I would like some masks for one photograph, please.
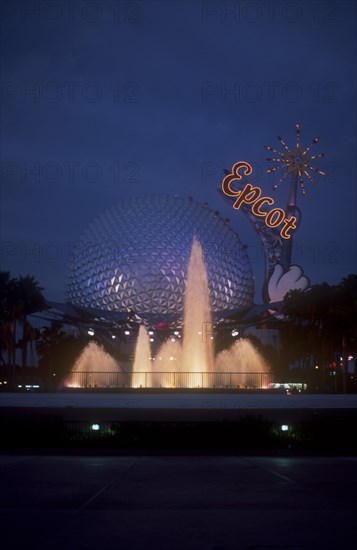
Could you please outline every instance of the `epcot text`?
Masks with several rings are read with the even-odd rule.
[[[277,227],[282,224],[280,232],[281,237],[285,239],[290,239],[291,235],[289,231],[296,228],[297,217],[293,216],[287,217],[285,211],[281,208],[274,208],[268,212],[260,209],[265,204],[274,205],[274,199],[266,196],[260,198],[262,190],[247,183],[244,188],[239,190],[231,187],[231,182],[243,180],[239,172],[242,168],[245,176],[249,176],[252,172],[252,167],[248,162],[240,161],[233,165],[231,173],[225,176],[222,182],[222,190],[226,196],[233,197],[237,197],[233,205],[234,209],[238,210],[242,204],[252,204],[252,213],[256,216],[265,218],[265,223],[268,227],[273,228]]]

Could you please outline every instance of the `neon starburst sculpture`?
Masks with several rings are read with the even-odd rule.
[[[291,176],[291,184],[288,203],[291,207],[296,205],[296,199],[297,185],[299,182],[303,195],[306,195],[306,189],[304,183],[304,178],[308,179],[314,185],[314,181],[309,172],[325,175],[325,173],[311,165],[311,161],[324,157],[324,152],[313,156],[310,152],[312,147],[319,141],[319,137],[314,137],[310,145],[304,149],[300,142],[301,128],[299,124],[296,124],[296,147],[294,150],[290,149],[283,139],[278,135],[278,139],[283,148],[283,151],[279,151],[270,146],[265,145],[265,149],[278,155],[278,157],[265,159],[268,161],[275,162],[275,166],[266,170],[269,174],[281,170],[285,170],[278,183],[273,186],[273,190],[277,189],[285,178]]]
[[[325,175],[325,173],[311,164],[316,159],[324,157],[324,153],[312,155],[311,150],[319,141],[319,137],[314,137],[308,147],[304,148],[300,143],[301,131],[300,125],[296,123],[296,144],[295,149],[290,149],[283,139],[278,135],[278,139],[283,149],[282,152],[266,144],[265,149],[278,155],[273,158],[267,158],[266,160],[275,164],[266,171],[272,173],[282,170],[282,174],[280,179],[273,187],[274,192],[279,187],[283,180],[290,177],[290,185],[286,211],[290,215],[294,215],[297,219],[297,225],[299,225],[301,216],[300,211],[296,204],[297,200],[297,190],[299,184],[304,197],[306,194],[306,190],[304,182],[305,177],[311,184],[315,183],[311,173]],[[281,243],[281,249],[280,262],[286,270],[291,266],[292,248],[292,237],[288,242]]]

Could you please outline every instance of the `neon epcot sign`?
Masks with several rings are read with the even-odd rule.
[[[263,217],[266,225],[271,228],[275,228],[282,225],[280,232],[281,237],[287,240],[291,238],[290,230],[296,229],[297,218],[294,216],[287,217],[286,212],[281,208],[276,207],[268,211],[262,209],[263,205],[273,206],[275,202],[271,197],[265,196],[261,197],[262,191],[260,187],[255,187],[248,183],[240,190],[232,188],[231,185],[234,181],[240,181],[244,177],[238,172],[243,171],[244,176],[249,176],[252,172],[252,167],[248,162],[240,161],[233,165],[231,173],[225,176],[222,182],[222,190],[225,195],[231,197],[237,197],[232,207],[237,210],[244,204],[252,204],[251,208],[254,215],[259,217]]]

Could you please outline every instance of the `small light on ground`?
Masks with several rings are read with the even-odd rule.
[[[100,429],[100,425],[96,423],[95,423],[91,425],[91,430],[95,431],[99,431]]]
[[[281,431],[288,431],[289,427],[288,425],[284,424],[282,425],[281,426]]]

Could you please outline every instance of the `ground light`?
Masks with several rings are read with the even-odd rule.
[[[91,425],[91,430],[94,431],[99,431],[100,429],[100,425],[96,423],[92,424]]]
[[[22,385],[24,384],[18,384],[17,388],[18,387],[20,389],[24,389],[28,391],[31,390],[35,389],[39,389],[41,387],[37,384],[28,384]]]
[[[283,424],[282,426],[281,424],[281,431],[285,432],[289,430],[289,426],[287,424]]]

